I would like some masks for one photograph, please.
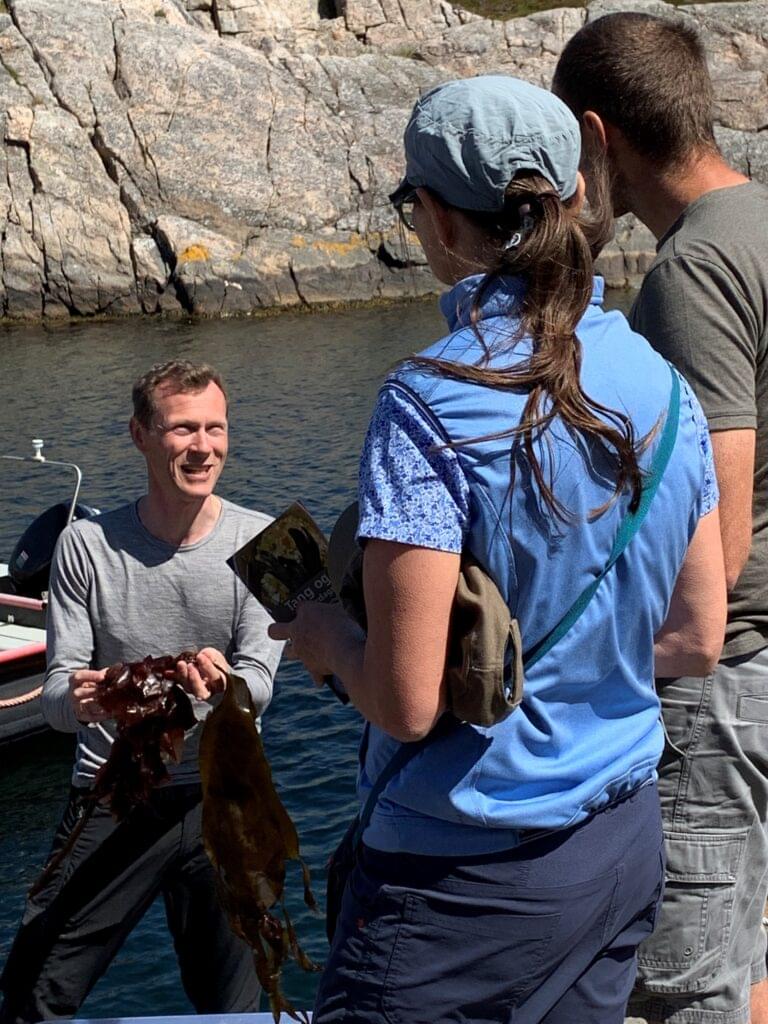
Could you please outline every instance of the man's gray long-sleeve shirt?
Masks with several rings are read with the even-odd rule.
[[[262,712],[271,698],[273,680],[283,645],[268,638],[269,615],[227,565],[225,560],[269,523],[271,518],[224,501],[213,531],[197,543],[176,548],[154,537],[143,527],[134,503],[97,517],[76,522],[64,531],[58,543],[52,570],[47,623],[48,665],[41,704],[48,723],[60,731],[77,732],[77,753],[72,783],[88,787],[109,753],[114,733],[113,721],[86,726],[77,721],[69,694],[69,676],[79,668],[103,668],[118,662],[127,662],[211,646],[221,650],[236,673],[246,680],[257,711]],[[174,783],[197,781],[200,725],[215,704],[190,698],[199,724],[187,733],[181,762],[168,768]]]

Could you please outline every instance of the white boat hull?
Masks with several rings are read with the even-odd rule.
[[[8,592],[7,577],[0,565],[0,745],[24,739],[48,728],[41,712],[39,695],[45,671],[45,607],[41,601],[20,598]]]

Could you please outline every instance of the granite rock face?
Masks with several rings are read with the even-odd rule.
[[[189,312],[211,315],[242,314],[265,308],[425,293],[437,287],[413,239],[403,239],[386,198],[402,172],[401,134],[410,109],[419,93],[452,76],[501,71],[547,86],[562,46],[587,18],[626,7],[681,14],[702,28],[716,83],[719,141],[734,165],[768,182],[768,0],[672,8],[658,0],[596,0],[587,8],[562,8],[504,22],[485,20],[446,0],[77,0],[0,0],[0,126],[4,141],[0,179],[0,308],[5,317],[28,319],[76,315]],[[602,268],[613,285],[635,283],[649,262],[654,240],[630,220],[620,223],[615,244],[602,256]]]

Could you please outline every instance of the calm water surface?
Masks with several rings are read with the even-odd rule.
[[[432,299],[422,303],[332,314],[284,315],[270,319],[215,322],[143,321],[0,329],[0,430],[4,454],[28,454],[31,437],[44,437],[49,458],[79,463],[84,475],[82,500],[105,511],[139,494],[143,488],[143,461],[132,447],[127,433],[131,384],[151,363],[172,358],[206,359],[220,369],[229,384],[231,403],[230,455],[219,492],[234,501],[275,514],[293,500],[302,499],[326,530],[355,492],[358,453],[379,381],[395,361],[441,335],[443,324]],[[286,663],[278,671],[274,699],[264,719],[264,741],[279,791],[296,824],[320,904],[324,896],[323,865],[354,811],[353,788],[359,716],[323,691],[317,691],[301,670]],[[0,966],[5,961],[23,906],[24,895],[44,864],[52,832],[62,811],[73,754],[72,737],[50,733],[22,746],[0,750]],[[153,906],[84,1005],[81,1017],[176,1014],[193,1012],[182,990],[160,901]],[[52,471],[0,462],[0,560],[7,556],[27,523],[42,509],[66,496],[68,483]],[[322,921],[304,908],[298,869],[288,866],[287,902],[301,940],[312,957],[322,962],[327,950]],[[297,1006],[311,1006],[317,979],[290,966],[285,972],[285,990]],[[625,306],[628,297],[619,293],[608,304]]]

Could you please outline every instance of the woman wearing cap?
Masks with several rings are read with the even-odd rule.
[[[451,289],[439,301],[450,332],[391,375],[380,392],[361,459],[359,536],[365,541],[364,575],[368,636],[336,608],[302,605],[294,623],[273,627],[318,680],[330,672],[339,677],[366,721],[358,788],[363,800],[403,744],[420,744],[378,796],[344,900],[316,1008],[314,1022],[515,1022],[519,1024],[620,1024],[633,983],[636,946],[651,932],[663,880],[662,840],[655,774],[664,741],[653,683],[655,675],[706,674],[717,659],[723,636],[725,593],[714,477],[706,425],[691,391],[616,312],[602,311],[602,280],[593,278],[592,255],[603,241],[596,181],[591,222],[584,215],[578,124],[557,97],[513,78],[494,76],[447,83],[418,101],[405,133],[407,175],[392,199],[420,241],[435,275]],[[500,724],[480,728],[446,714],[445,668],[450,619],[462,554],[470,553],[491,576],[520,626],[525,650],[541,645],[603,572],[604,576],[563,636],[526,671],[523,704]],[[617,545],[630,519],[646,515],[627,547]],[[649,481],[658,489],[648,505],[641,500]]]

